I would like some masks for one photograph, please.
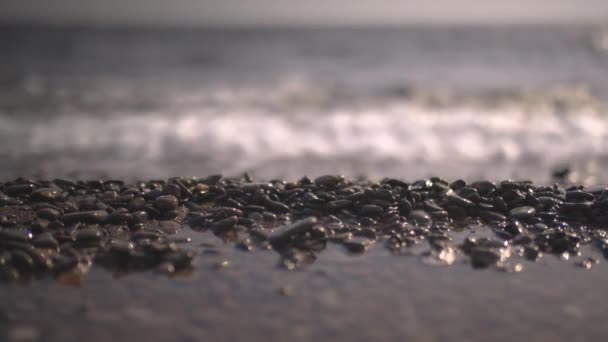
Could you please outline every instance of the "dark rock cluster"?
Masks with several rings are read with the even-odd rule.
[[[458,257],[476,268],[493,267],[518,271],[522,265],[510,265],[507,260],[514,256],[534,261],[547,253],[567,258],[580,255],[582,245],[588,244],[608,255],[608,237],[604,229],[608,223],[608,192],[606,187],[565,186],[561,185],[540,186],[528,181],[482,181],[470,183],[460,180],[450,183],[436,177],[411,183],[395,179],[384,179],[379,182],[367,180],[348,180],[339,175],[325,175],[312,180],[306,177],[294,182],[279,180],[255,183],[247,174],[240,178],[225,178],[214,174],[206,178],[175,178],[127,184],[118,180],[73,181],[57,179],[52,181],[20,179],[0,184],[0,277],[7,281],[29,279],[50,275],[83,274],[94,264],[127,271],[155,268],[170,273],[190,268],[196,254],[179,243],[188,242],[173,235],[186,224],[196,231],[209,231],[241,250],[272,249],[280,255],[280,265],[289,269],[312,263],[328,243],[339,244],[349,253],[364,254],[373,244],[382,244],[393,253],[403,255],[423,245],[422,259],[433,263],[452,264]],[[577,264],[590,269],[598,260],[589,257]],[[457,234],[466,230],[480,231],[477,235],[456,239]]]

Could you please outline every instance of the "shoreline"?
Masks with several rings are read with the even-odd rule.
[[[601,255],[608,255],[608,240],[605,229],[608,224],[608,188],[604,186],[537,186],[528,181],[478,182],[468,183],[460,180],[450,183],[437,177],[410,183],[396,179],[386,178],[378,182],[362,179],[352,181],[340,175],[324,175],[313,180],[305,177],[295,182],[277,180],[256,183],[246,174],[240,178],[223,178],[220,174],[204,178],[175,178],[130,184],[117,180],[70,181],[66,180],[36,181],[22,179],[0,184],[0,241],[2,278],[7,281],[26,281],[50,275],[60,278],[82,277],[95,265],[120,272],[154,270],[169,274],[190,270],[198,253],[190,243],[193,239],[176,234],[186,229],[212,236],[225,244],[246,252],[273,250],[277,253],[279,268],[299,269],[315,262],[330,243],[339,246],[350,255],[365,255],[369,249],[381,246],[395,256],[414,255],[429,265],[451,265],[459,261],[478,269],[490,268],[510,272],[523,271],[522,261],[536,261],[544,255],[557,255],[563,260],[573,259],[579,267],[589,269],[600,262]],[[565,176],[561,171],[554,176]]]

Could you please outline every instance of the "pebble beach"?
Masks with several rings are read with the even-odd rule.
[[[0,30],[0,223],[0,340],[5,341],[154,341],[331,340],[500,341],[525,340],[577,341],[606,339],[604,289],[608,276],[608,106],[608,63],[602,27],[590,25],[459,27],[407,27],[291,29],[170,29],[34,27],[8,26]]]

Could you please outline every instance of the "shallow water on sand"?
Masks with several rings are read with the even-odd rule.
[[[331,244],[315,263],[297,271],[288,271],[277,267],[278,255],[272,251],[243,252],[209,234],[186,230],[182,233],[194,239],[189,246],[200,255],[192,273],[171,278],[152,272],[134,273],[127,275],[113,274],[95,266],[76,288],[48,279],[24,285],[4,285],[0,295],[3,332],[12,340],[76,341],[85,339],[93,341],[140,339],[189,341],[200,340],[261,340],[272,339],[304,341],[322,339],[365,341],[406,339],[434,341],[452,340],[505,341],[520,338],[564,341],[605,339],[604,316],[608,308],[603,300],[603,285],[608,279],[604,261],[589,270],[573,266],[576,258],[566,262],[548,254],[536,262],[521,261],[525,269],[519,273],[503,273],[492,269],[478,270],[458,261],[452,266],[431,266],[423,264],[417,256],[394,256],[380,245],[361,256],[347,255],[343,249]],[[203,254],[202,242],[214,244],[218,254]],[[228,267],[217,268],[222,261],[229,261]]]

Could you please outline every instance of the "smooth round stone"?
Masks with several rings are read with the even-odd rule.
[[[61,215],[61,214],[58,209],[48,208],[43,208],[39,210],[36,213],[39,218],[45,219],[50,221],[58,219]]]
[[[431,217],[426,211],[420,210],[413,210],[408,217],[416,223],[421,225],[425,225],[431,223]]]
[[[481,195],[483,195],[487,194],[496,189],[496,184],[492,182],[488,181],[479,181],[475,182],[470,185],[471,187],[476,189]]]
[[[128,241],[119,240],[115,240],[110,243],[110,251],[117,254],[127,254],[131,253],[134,249],[134,245],[132,242]]]
[[[518,207],[513,209],[510,211],[510,215],[512,218],[519,219],[526,219],[531,217],[535,215],[537,213],[536,212],[535,208],[528,206],[521,206],[523,207]]]
[[[578,190],[574,191],[570,191],[566,192],[566,200],[569,201],[575,201],[573,202],[582,201],[593,201],[595,200],[595,196],[591,193]]]
[[[171,234],[175,234],[181,228],[181,224],[177,222],[173,221],[160,221],[158,225],[158,228],[162,230],[164,233]]]
[[[315,179],[315,184],[322,186],[329,187],[334,186],[338,184],[344,180],[344,176],[340,175],[324,175]]]
[[[473,202],[469,200],[459,196],[455,194],[451,194],[451,195],[446,196],[446,201],[451,204],[464,208],[470,208],[474,206]]]
[[[399,201],[399,208],[400,214],[404,216],[408,216],[410,213],[412,209],[412,205],[411,202],[404,198]]]
[[[32,269],[34,265],[34,261],[33,261],[32,257],[25,252],[24,251],[16,250],[17,251],[12,251],[11,256],[11,262],[14,267],[21,271],[28,271]]]
[[[146,204],[144,198],[140,197],[135,197],[128,202],[127,208],[129,211],[134,212],[138,211],[143,210]]]
[[[27,230],[23,229],[3,229],[5,230],[0,230],[0,242],[6,241],[10,241],[27,242],[32,238],[32,234]]]
[[[118,224],[122,224],[130,222],[133,220],[133,216],[131,214],[128,210],[124,208],[120,208],[109,214],[107,220],[109,223]]]
[[[175,184],[169,184],[163,189],[162,193],[165,195],[171,195],[177,197],[181,197],[181,194],[182,192],[179,186]]]
[[[369,204],[361,207],[360,211],[360,215],[373,217],[382,215],[384,211],[383,211],[382,207],[381,207],[377,205]]]
[[[336,200],[327,203],[327,208],[330,209],[343,209],[351,207],[353,203],[349,200]]]
[[[103,235],[103,234],[99,229],[93,228],[86,228],[79,230],[76,235],[76,240],[79,241],[100,241]]]
[[[87,211],[68,213],[63,216],[63,220],[66,224],[79,222],[88,223],[101,223],[105,222],[108,216],[107,212],[103,210],[97,210],[93,211]]]
[[[51,201],[56,199],[60,197],[61,195],[61,191],[60,189],[50,188],[41,188],[32,192],[31,196],[30,194],[30,199],[34,201]]]
[[[505,231],[511,235],[512,236],[516,236],[524,232],[524,226],[518,221],[509,221],[505,227]]]
[[[157,208],[161,211],[169,211],[174,210],[178,208],[178,201],[176,197],[172,195],[165,195],[157,197],[155,203]]]
[[[486,248],[477,247],[477,248],[472,249],[471,254],[471,263],[474,268],[485,268],[495,264],[500,260],[500,253],[496,251]]]
[[[32,193],[35,188],[36,187],[32,184],[16,184],[18,185],[13,185],[6,187],[5,191],[8,195],[12,196],[16,196],[25,195]]]
[[[33,241],[34,246],[44,248],[55,248],[59,245],[58,241],[54,238],[52,234],[48,232],[44,232],[46,233],[39,234]]]

